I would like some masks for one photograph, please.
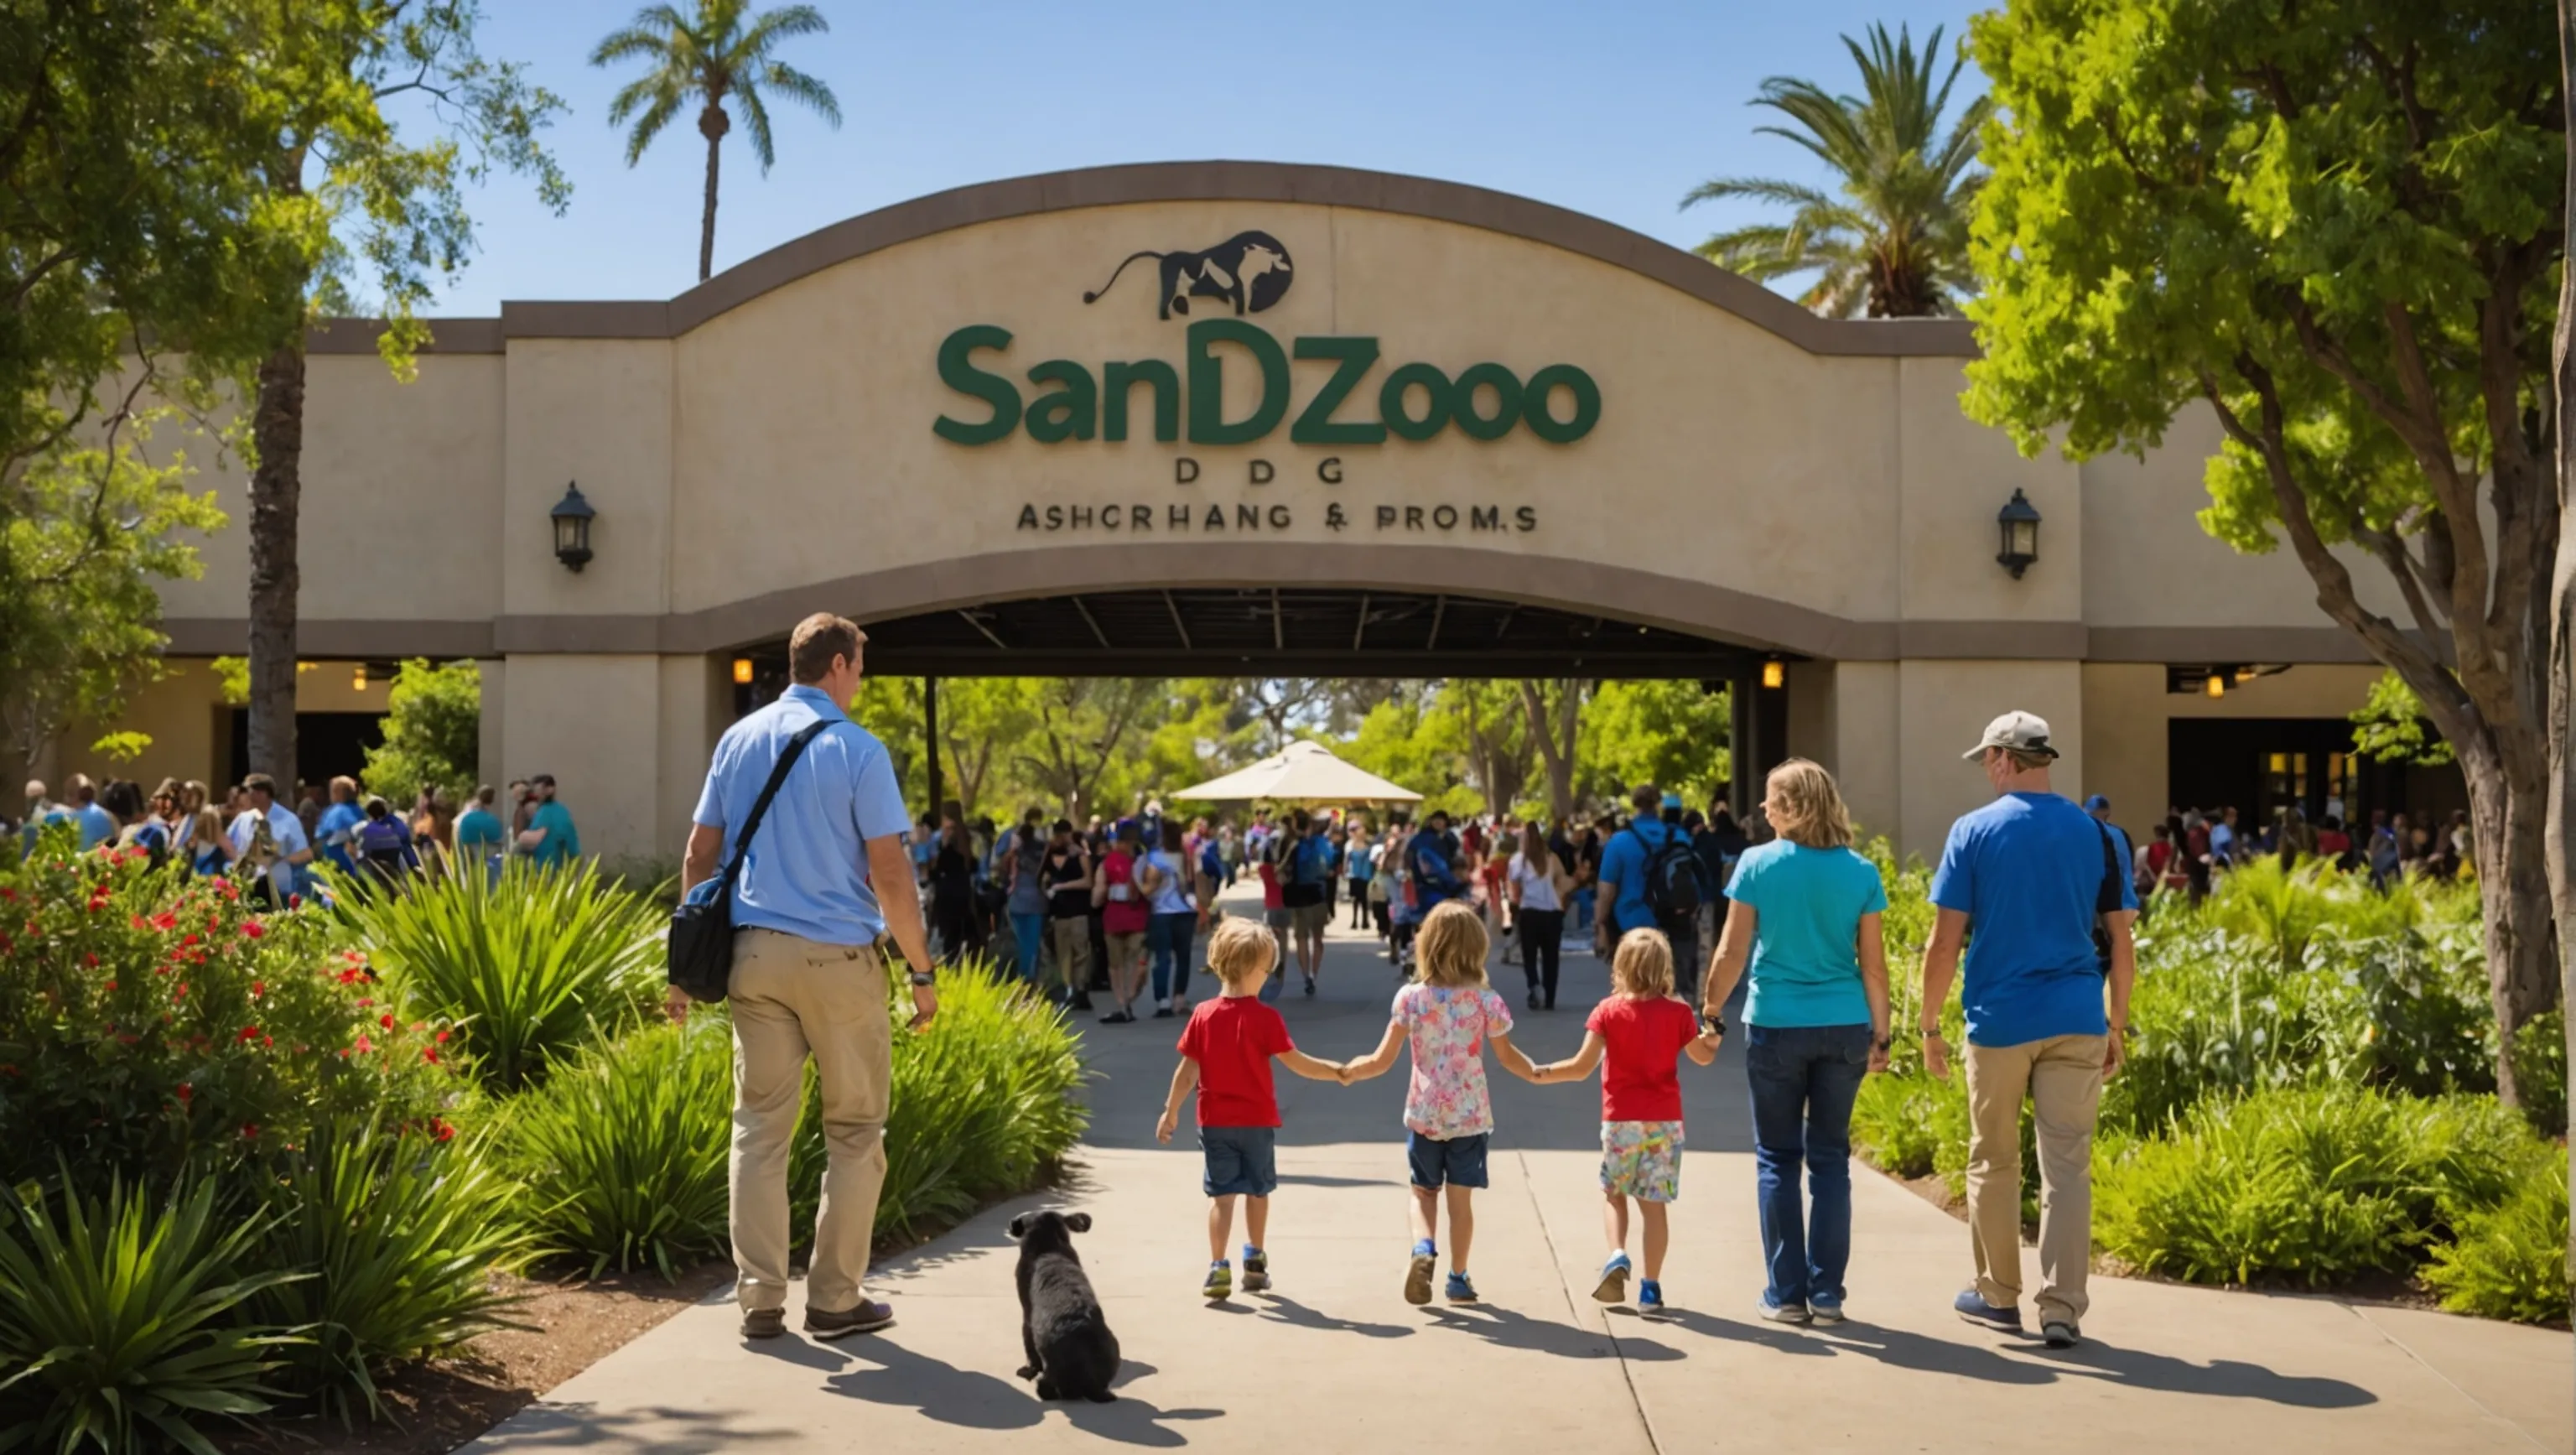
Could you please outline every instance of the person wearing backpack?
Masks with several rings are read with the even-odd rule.
[[[1609,837],[1602,850],[1594,952],[1606,962],[1617,939],[1634,928],[1661,929],[1672,944],[1677,995],[1695,1004],[1703,965],[1698,955],[1697,918],[1710,893],[1687,833],[1660,817],[1666,798],[1652,783],[1638,785],[1629,796],[1635,813],[1627,825]],[[1677,794],[1671,804],[1679,811]]]
[[[1303,977],[1305,997],[1312,998],[1317,992],[1317,977],[1322,960],[1324,932],[1332,916],[1328,888],[1333,872],[1330,847],[1320,829],[1305,809],[1296,809],[1288,818],[1283,855],[1281,897],[1289,918],[1296,963]]]
[[[370,796],[365,800],[361,822],[348,841],[353,860],[384,887],[398,892],[421,865],[408,824],[392,815],[388,802],[381,796]]]

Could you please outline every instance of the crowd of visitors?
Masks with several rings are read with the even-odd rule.
[[[320,785],[298,782],[288,800],[268,774],[250,773],[217,798],[203,781],[164,778],[148,793],[130,779],[102,784],[75,772],[57,799],[41,779],[26,783],[22,818],[0,818],[0,834],[16,834],[23,849],[33,847],[39,835],[61,826],[82,853],[108,848],[147,854],[154,863],[175,862],[193,876],[233,876],[269,903],[282,906],[329,895],[328,884],[315,868],[323,864],[345,876],[366,876],[398,892],[414,875],[452,872],[460,865],[479,864],[493,876],[513,853],[546,867],[567,863],[581,856],[579,831],[550,774],[510,783],[506,819],[493,786],[478,786],[461,814],[445,790],[423,788],[407,813],[343,775]]]

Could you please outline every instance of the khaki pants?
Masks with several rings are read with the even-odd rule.
[[[1053,975],[1071,996],[1087,993],[1090,976],[1089,957],[1090,947],[1089,920],[1083,916],[1050,918],[1049,933],[1053,951]]]
[[[2040,1320],[2079,1323],[2088,1306],[2091,1196],[2090,1155],[2101,1089],[2105,1036],[2067,1035],[2003,1047],[1967,1046],[1965,1060],[1972,1122],[1966,1180],[1971,1236],[1979,1294],[1996,1307],[2016,1306],[2021,1292],[2020,1228],[2021,1184],[2019,1113],[2026,1093],[2032,1103],[2042,1187],[2038,1248],[2043,1285],[2035,1299]]]
[[[859,1305],[886,1162],[881,1138],[890,1103],[891,1037],[885,969],[873,947],[828,945],[769,930],[747,929],[736,933],[730,995],[735,1042],[735,1104],[730,1162],[730,1229],[738,1271],[737,1300],[745,1310],[782,1309],[787,1293],[790,1244],[788,1164],[809,1054],[819,1073],[821,1118],[829,1155],[808,1278],[808,1307],[837,1313]]]

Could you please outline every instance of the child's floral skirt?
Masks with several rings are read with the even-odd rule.
[[[1605,1193],[1627,1196],[1648,1202],[1669,1203],[1677,1200],[1679,1172],[1684,1139],[1683,1123],[1678,1120],[1662,1121],[1606,1121],[1601,1124],[1602,1157],[1600,1179]]]

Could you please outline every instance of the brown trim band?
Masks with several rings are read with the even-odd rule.
[[[504,353],[505,347],[503,320],[494,318],[436,318],[425,320],[432,339],[420,352],[443,355]],[[318,321],[306,333],[306,351],[314,355],[375,355],[385,326],[381,320],[337,318]]]
[[[1737,316],[1816,355],[1975,357],[1973,326],[1961,319],[1843,320],[1822,318],[1765,288],[1669,245],[1595,217],[1527,198],[1458,183],[1336,166],[1230,161],[1133,164],[1073,170],[971,185],[907,201],[822,228],[743,262],[669,301],[505,302],[499,320],[448,320],[439,327],[478,323],[492,329],[492,350],[506,337],[646,339],[673,337],[789,283],[873,252],[975,224],[1077,209],[1170,202],[1219,201],[1296,203],[1421,217],[1518,237],[1627,269]],[[362,320],[335,320],[316,331],[335,336],[330,352],[372,351],[373,327]],[[441,352],[473,351],[460,337]],[[335,341],[364,335],[364,349]]]
[[[306,619],[300,620],[296,631],[299,654],[309,658],[387,660],[411,657],[446,658],[495,656],[495,625],[483,621]],[[169,640],[165,655],[195,657],[247,654],[248,628],[246,618],[166,618],[159,627]]]
[[[2089,659],[2094,661],[2187,664],[2365,664],[2374,660],[2357,637],[2337,625],[2303,627],[2251,626],[2165,627],[2099,627],[2091,629]],[[2447,658],[2449,646],[2443,642],[2434,648]]]

